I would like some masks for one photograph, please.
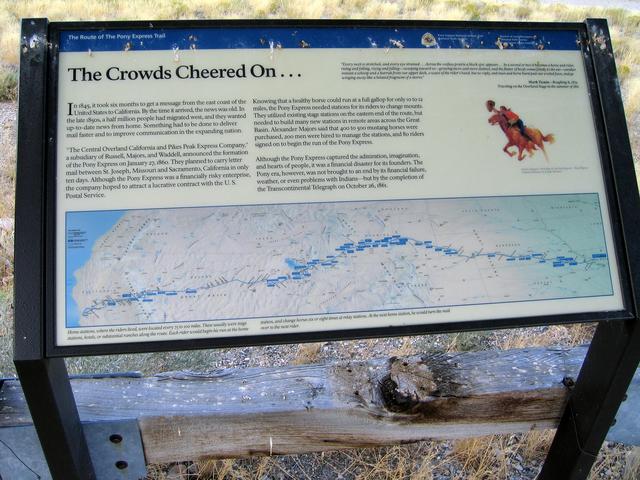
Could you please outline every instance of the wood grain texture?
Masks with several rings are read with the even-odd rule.
[[[436,438],[457,438],[484,434],[513,432],[556,426],[566,400],[567,390],[562,381],[565,376],[576,377],[586,352],[585,346],[571,349],[533,348],[529,349],[425,355],[274,368],[227,369],[208,372],[170,372],[143,378],[72,379],[72,385],[82,421],[134,418],[138,420],[148,462],[168,462],[210,457],[224,458],[251,455],[284,454],[403,443]],[[19,382],[6,381],[0,392],[0,427],[27,424],[31,422]]]

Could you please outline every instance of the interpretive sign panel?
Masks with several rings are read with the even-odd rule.
[[[599,323],[573,387],[539,478],[586,478],[638,363],[639,249],[638,190],[608,27],[605,20],[588,19],[582,24],[359,21],[205,21],[49,23],[47,19],[23,19],[21,33],[16,202],[14,362],[52,477],[81,480],[101,475],[90,458],[91,432],[81,421],[64,360],[68,356],[300,342],[591,321]],[[125,442],[119,421],[107,428]],[[126,475],[128,460],[120,458],[113,465]]]
[[[55,345],[66,346],[326,332],[591,313],[595,316],[624,309],[606,171],[601,159],[579,29],[503,29],[373,25],[290,26],[280,25],[64,29],[58,30],[55,229]]]

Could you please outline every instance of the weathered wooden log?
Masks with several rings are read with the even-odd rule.
[[[142,378],[73,379],[72,384],[82,421],[134,418],[139,421],[147,462],[168,462],[210,457],[224,458],[251,455],[290,454],[353,447],[364,447],[414,442],[427,439],[456,438],[487,434],[524,431],[556,426],[568,394],[563,378],[576,377],[587,348],[580,347],[571,349],[534,348],[517,350],[425,355],[364,361],[349,361],[278,368],[227,369],[203,373],[175,372]],[[18,381],[6,381],[0,392],[0,427],[31,423]]]

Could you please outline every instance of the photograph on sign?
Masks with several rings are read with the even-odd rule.
[[[339,27],[243,27],[60,31],[57,80],[56,345],[65,346],[316,332],[623,310],[623,304],[608,201],[577,30],[551,31],[408,27]]]

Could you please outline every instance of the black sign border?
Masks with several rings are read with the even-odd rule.
[[[45,280],[41,288],[44,309],[40,318],[20,318],[20,322],[37,320],[39,324],[30,326],[42,344],[29,346],[32,351],[39,350],[47,358],[74,356],[170,351],[341,340],[551,325],[610,320],[625,320],[637,318],[636,300],[632,286],[630,264],[638,265],[639,252],[637,246],[625,239],[625,232],[636,229],[627,220],[633,218],[629,209],[638,206],[637,191],[630,191],[627,179],[636,177],[630,150],[614,157],[611,145],[629,136],[627,131],[609,131],[602,112],[611,102],[619,101],[619,92],[603,89],[596,76],[592,55],[597,55],[590,43],[592,34],[584,23],[467,22],[432,21],[306,20],[197,21],[127,22],[80,22],[50,23],[48,27],[48,45],[44,85],[45,113],[45,136],[39,141],[45,150],[42,168],[44,176],[44,185],[29,192],[19,188],[16,195],[17,218],[43,219],[46,226],[40,253],[41,267]],[[258,27],[314,27],[323,28],[346,27],[399,27],[531,30],[574,30],[580,39],[594,122],[597,135],[617,259],[624,309],[620,311],[594,312],[403,326],[379,327],[328,331],[177,340],[166,340],[92,345],[56,346],[56,321],[55,258],[57,99],[59,32],[74,30],[91,30],[197,28],[213,28],[217,27],[237,28]],[[39,212],[33,206],[34,195],[39,195],[43,210]],[[19,163],[34,162],[33,156],[19,155]],[[29,282],[42,282],[36,271]],[[16,295],[26,294],[17,290],[23,285],[16,280]],[[16,241],[25,241],[25,237],[17,236]],[[31,238],[34,247],[39,243]],[[26,148],[36,149],[35,144]],[[620,190],[619,184],[627,187]],[[18,274],[29,274],[23,270]]]

